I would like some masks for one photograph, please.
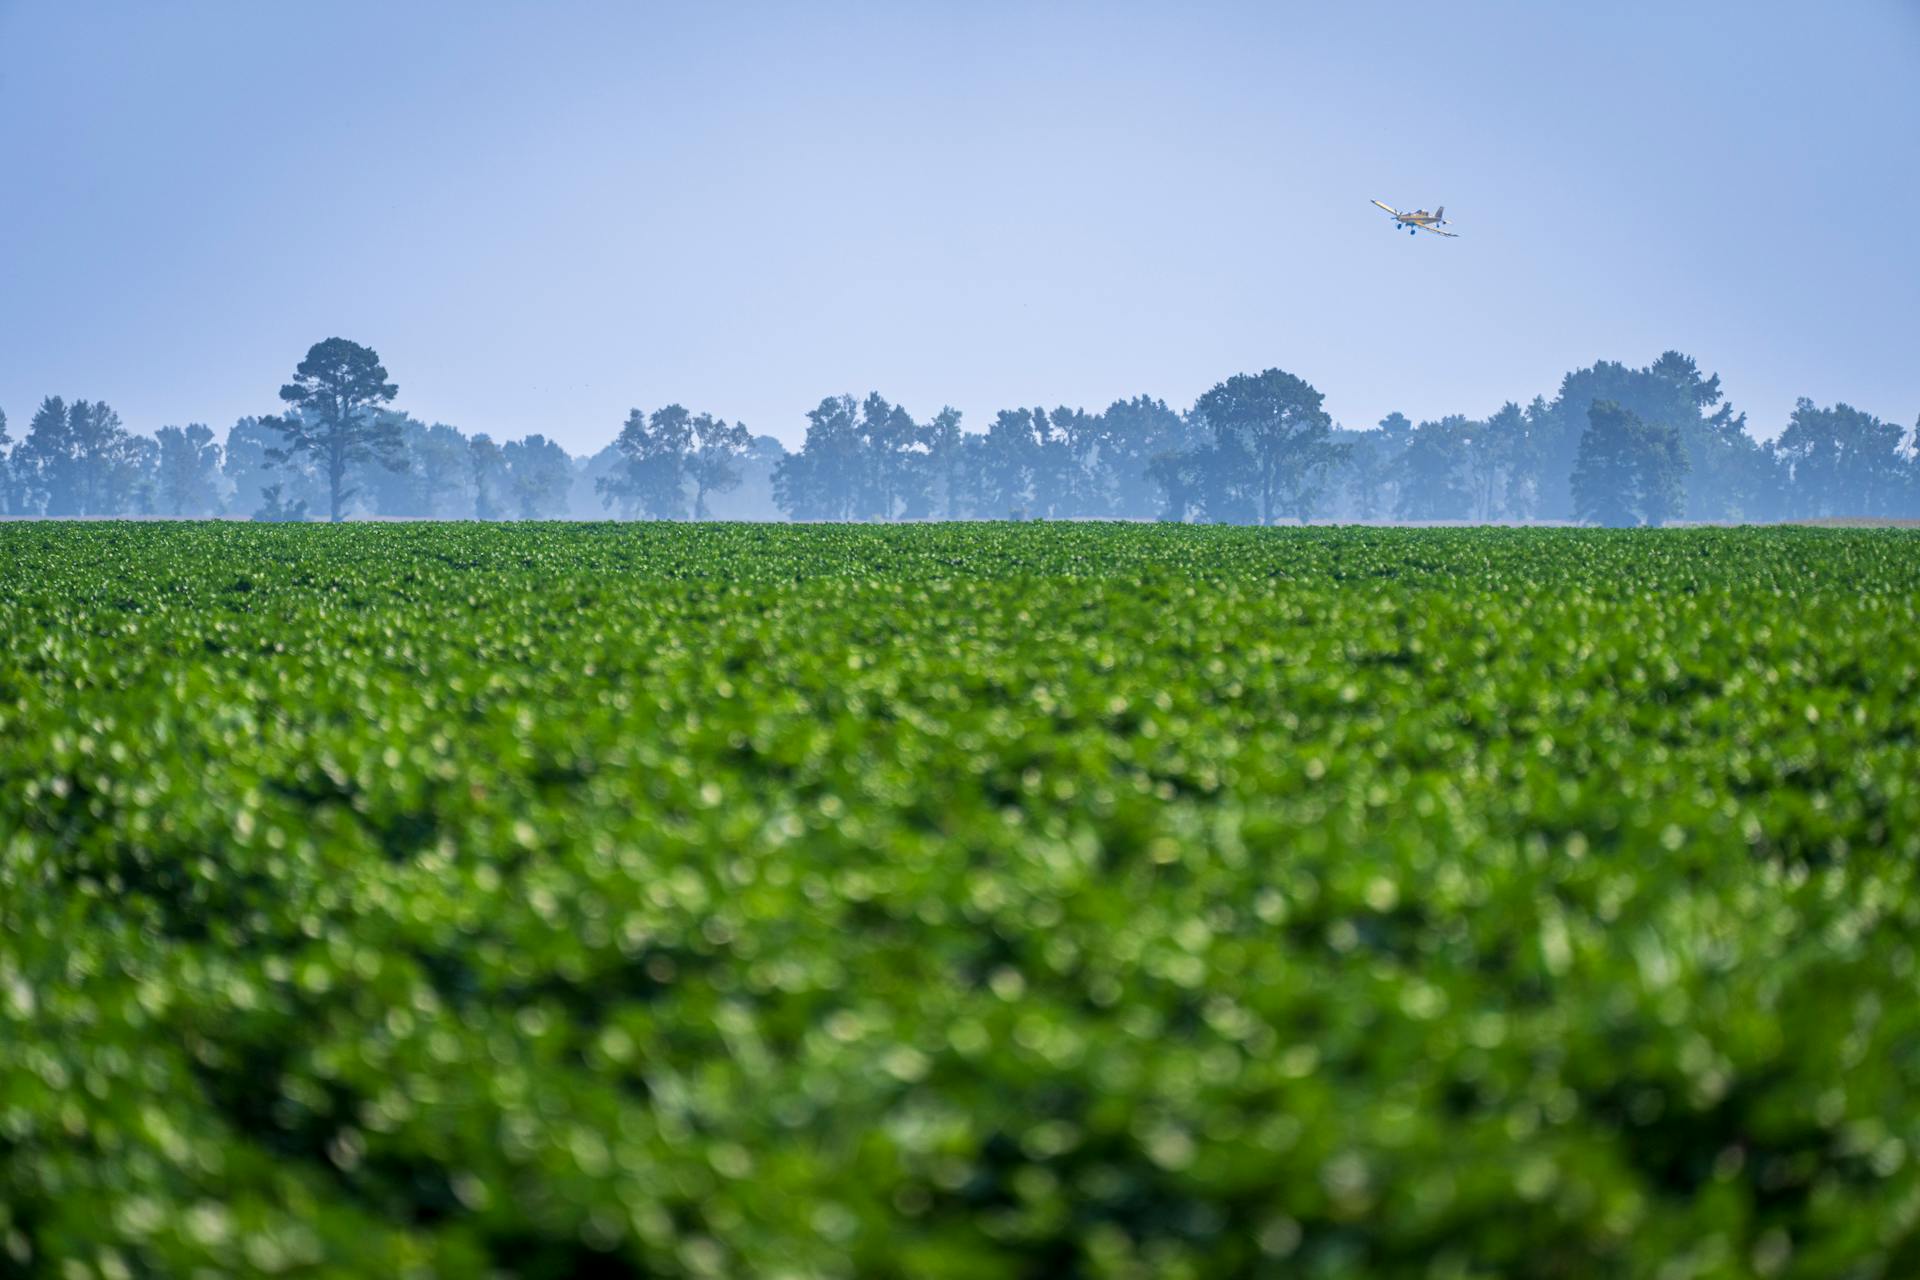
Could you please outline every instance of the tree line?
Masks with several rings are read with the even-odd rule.
[[[394,409],[398,389],[374,350],[336,337],[314,345],[279,392],[277,411],[237,420],[221,442],[204,423],[135,434],[105,402],[47,396],[15,442],[0,410],[0,514],[31,517],[164,516],[290,520],[386,517],[496,520],[570,518],[877,520],[1049,518],[1151,519],[1259,524],[1309,520],[1574,521],[1618,526],[1687,520],[1760,521],[1826,516],[1920,517],[1920,434],[1842,403],[1822,408],[1803,398],[1775,438],[1762,442],[1693,359],[1672,350],[1642,369],[1605,361],[1566,374],[1554,396],[1504,404],[1483,419],[1457,415],[1416,423],[1395,412],[1365,431],[1335,425],[1312,384],[1280,369],[1228,377],[1183,411],[1145,394],[1093,411],[1065,406],[1004,409],[976,432],[949,406],[923,420],[878,394],[827,397],[808,413],[801,448],[677,404],[631,412],[611,443],[590,457],[574,457],[540,433],[500,442]]]

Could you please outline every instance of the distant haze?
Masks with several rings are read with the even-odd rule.
[[[1796,396],[1841,400],[1909,425],[1919,413],[1920,5],[1893,0],[1807,4],[809,4],[805,5],[147,2],[0,0],[0,402],[18,433],[43,394],[109,400],[135,430],[274,411],[276,390],[312,342],[337,334],[378,348],[413,415],[503,437],[542,431],[577,453],[610,441],[629,407],[680,401],[798,445],[807,409],[828,393],[877,389],[923,418],[951,402],[977,431],[1001,407],[1105,403],[1145,391],[1183,407],[1224,376],[1278,365],[1315,383],[1345,426],[1491,410],[1553,389],[1563,371],[1603,358],[1641,365],[1676,347],[1717,373],[1760,437],[1778,433]],[[1392,233],[1372,199],[1445,207],[1460,240]]]

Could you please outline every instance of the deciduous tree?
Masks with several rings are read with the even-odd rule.
[[[1474,431],[1482,425],[1455,414],[1437,421],[1420,423],[1410,434],[1398,464],[1399,491],[1396,515],[1403,520],[1465,520],[1472,516],[1473,497],[1469,461],[1469,442]]]
[[[1676,427],[1643,422],[1636,414],[1611,401],[1598,401],[1589,408],[1589,429],[1583,434],[1570,483],[1576,518],[1611,527],[1626,527],[1642,522],[1657,527],[1677,517],[1684,510],[1684,478],[1688,466]]]
[[[740,460],[747,450],[752,438],[745,426],[737,422],[731,425],[711,414],[701,413],[691,420],[691,437],[686,465],[687,476],[694,489],[693,514],[695,520],[706,520],[709,514],[707,500],[710,495],[728,492],[738,487],[741,481]]]
[[[507,476],[507,488],[519,518],[531,520],[551,518],[565,513],[572,477],[571,463],[565,450],[541,435],[536,434],[502,445],[502,456]]]
[[[1099,417],[1097,438],[1089,464],[1091,472],[1086,486],[1091,495],[1088,513],[1147,519],[1159,510],[1160,487],[1149,471],[1156,457],[1189,448],[1199,443],[1184,417],[1161,400],[1141,394],[1129,400],[1115,400]]]
[[[158,461],[156,484],[161,507],[167,514],[206,516],[218,514],[221,506],[220,488],[222,451],[211,430],[203,424],[195,423],[186,427],[164,426],[157,431]]]
[[[151,441],[138,440],[125,430],[117,413],[104,403],[78,400],[68,404],[59,397],[47,397],[31,420],[28,433],[12,456],[17,482],[24,490],[22,504],[29,511],[50,516],[90,516],[137,513],[151,500]]]
[[[469,439],[467,443],[467,456],[470,486],[473,496],[473,519],[485,521],[500,518],[503,507],[498,489],[503,476],[504,466],[501,448],[484,432]]]
[[[850,395],[827,397],[807,414],[808,424],[802,449],[779,461],[774,471],[774,500],[791,518],[807,520],[849,520],[867,514],[858,510],[862,495],[860,482],[862,445],[857,406]]]
[[[1196,402],[1195,413],[1213,434],[1219,458],[1213,476],[1227,501],[1241,500],[1253,508],[1260,523],[1269,525],[1284,515],[1306,520],[1330,469],[1345,457],[1344,447],[1331,442],[1332,421],[1322,408],[1323,395],[1303,380],[1276,368],[1254,375],[1237,375],[1211,389]]]
[[[648,416],[636,407],[630,413],[613,445],[620,457],[612,474],[599,479],[595,484],[605,506],[618,505],[622,515],[629,518],[639,513],[655,519],[683,519],[686,514],[687,459],[693,441],[692,414],[682,406],[673,403]]]
[[[1778,452],[1788,469],[1800,504],[1808,514],[1873,516],[1891,514],[1902,507],[1909,461],[1902,448],[1904,431],[1897,425],[1842,403],[1824,409],[1801,397],[1777,442]]]
[[[999,410],[979,444],[979,486],[985,514],[997,519],[1024,517],[1035,503],[1034,478],[1039,467],[1046,420],[1044,409]]]

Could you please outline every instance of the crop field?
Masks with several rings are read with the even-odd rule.
[[[1136,525],[917,526],[0,524],[0,1273],[36,1276],[747,1276],[760,1277],[1913,1276],[1920,1260],[1920,534],[1896,530],[1268,530]]]

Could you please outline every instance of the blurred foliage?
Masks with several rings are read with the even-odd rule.
[[[1920,1273],[1920,890],[1920,536],[1894,531],[1255,530],[1160,526],[337,526],[9,524],[0,541],[0,1272],[68,1277],[300,1274],[391,1276],[1900,1276]]]

